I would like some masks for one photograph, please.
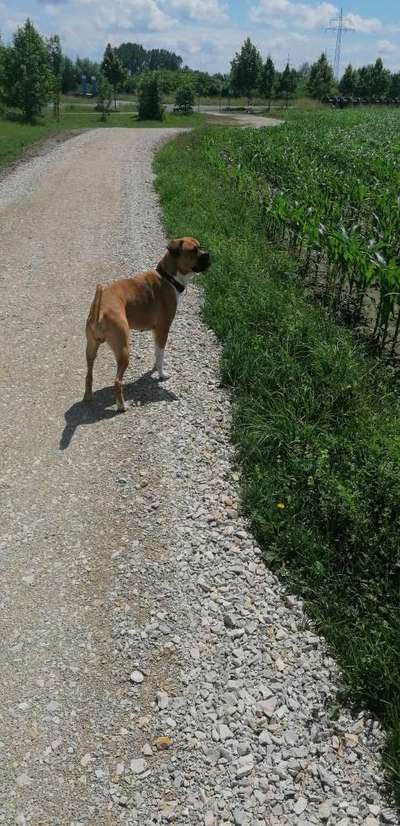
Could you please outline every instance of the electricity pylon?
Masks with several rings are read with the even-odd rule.
[[[340,78],[340,70],[343,34],[349,32],[356,31],[353,27],[349,26],[343,15],[343,9],[342,7],[338,18],[332,20],[329,27],[325,30],[328,31],[337,32],[333,70],[336,78],[338,81]]]

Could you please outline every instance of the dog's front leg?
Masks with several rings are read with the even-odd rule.
[[[157,372],[160,381],[166,381],[169,377],[164,369],[164,362],[165,348],[168,336],[168,330],[155,329],[154,332],[155,358],[155,362],[153,372]]]

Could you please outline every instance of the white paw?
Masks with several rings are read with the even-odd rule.
[[[123,402],[117,401],[117,408],[118,412],[124,412],[127,410],[127,406],[125,402]]]
[[[165,381],[169,379],[169,374],[168,374],[163,371],[159,371],[158,375],[159,377],[159,381]]]

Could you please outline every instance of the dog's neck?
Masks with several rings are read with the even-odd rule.
[[[194,273],[182,274],[176,268],[172,267],[169,259],[166,257],[161,260],[157,266],[156,270],[161,277],[169,281],[175,289],[178,294],[183,293],[187,285],[194,275]]]

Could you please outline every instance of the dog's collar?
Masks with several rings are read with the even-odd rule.
[[[171,275],[159,264],[156,269],[157,273],[163,278],[164,278],[171,283],[173,287],[177,290],[178,293],[183,293],[185,290],[185,286],[180,283],[175,277]]]

